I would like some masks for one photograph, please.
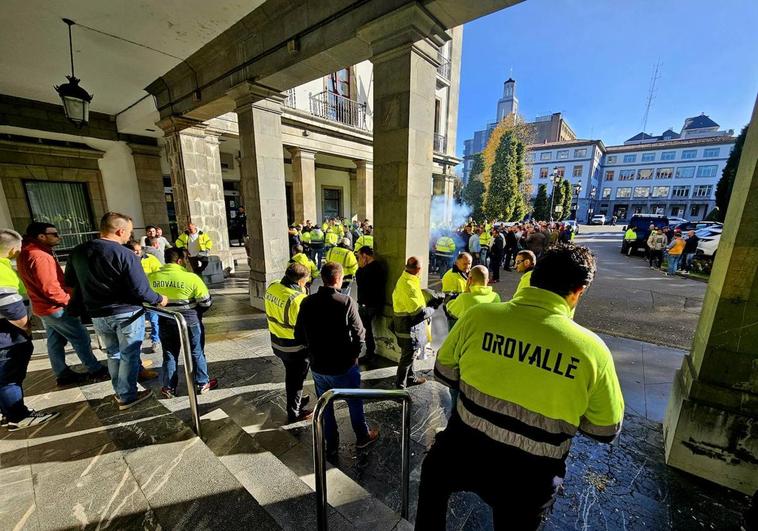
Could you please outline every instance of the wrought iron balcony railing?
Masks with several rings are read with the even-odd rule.
[[[437,153],[445,153],[447,145],[447,139],[445,135],[441,135],[435,133],[433,139],[433,151]]]
[[[440,53],[438,56],[438,60],[440,64],[437,68],[437,72],[439,76],[446,80],[450,81],[451,69],[451,63],[449,59]]]
[[[289,89],[285,92],[285,96],[284,106],[291,108],[296,108],[296,96],[295,89]]]
[[[310,112],[315,116],[340,123],[349,126],[365,130],[368,130],[366,119],[366,104],[358,102],[340,95],[325,91],[310,97]]]

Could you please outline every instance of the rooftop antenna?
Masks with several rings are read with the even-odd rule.
[[[661,63],[659,58],[655,65],[653,73],[651,78],[649,90],[646,102],[645,110],[642,122],[642,132],[645,133],[648,120],[649,114],[655,95],[656,84],[658,80],[661,77],[660,72]]]

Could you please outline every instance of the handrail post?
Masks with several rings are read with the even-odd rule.
[[[324,451],[325,437],[323,423],[323,417],[326,410],[335,399],[387,400],[398,401],[402,402],[401,467],[401,517],[407,520],[409,512],[410,450],[410,427],[411,423],[410,410],[410,394],[404,390],[356,389],[331,389],[323,394],[319,399],[314,409],[312,420],[314,458],[314,470],[316,490],[317,518],[317,530],[322,531],[328,530],[328,510],[326,468],[326,461]]]

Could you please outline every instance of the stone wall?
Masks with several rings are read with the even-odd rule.
[[[146,225],[156,225],[161,227],[168,233],[169,220],[164,188],[160,157],[160,149],[156,146],[146,146],[134,144],[130,144],[135,166],[144,221]]]

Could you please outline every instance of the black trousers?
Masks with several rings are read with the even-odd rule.
[[[307,351],[303,350],[295,353],[278,351],[274,345],[274,354],[282,360],[285,370],[285,380],[286,408],[288,416],[288,420],[292,421],[299,416],[302,397],[303,384],[308,372],[310,363],[307,357]]]
[[[25,405],[22,385],[27,374],[27,370],[33,350],[33,345],[31,341],[13,345],[0,350],[0,411],[10,422],[18,422],[29,415],[29,410]]]
[[[204,269],[208,266],[209,261],[208,257],[202,256],[197,257],[190,257],[189,259],[194,273],[200,275]]]
[[[490,254],[490,262],[489,267],[491,274],[491,280],[500,280],[500,270],[502,262],[503,256],[500,254]]]
[[[416,379],[415,372],[413,369],[413,364],[415,359],[420,353],[421,349],[413,349],[412,345],[410,340],[398,339],[398,343],[400,347],[401,351],[395,382],[395,387],[405,389],[408,384]]]
[[[415,530],[424,531],[445,531],[448,500],[452,493],[462,491],[474,492],[493,509],[494,529],[516,531],[540,529],[543,516],[552,506],[555,493],[562,483],[565,472],[564,464],[556,460],[540,458],[496,442],[462,423],[458,415],[454,413],[447,428],[437,436],[422,465]]]
[[[510,270],[513,266],[515,259],[515,257],[518,252],[518,248],[506,248],[504,262],[503,266],[505,270]]]
[[[663,251],[659,250],[649,249],[648,253],[649,259],[649,263],[650,267],[653,267],[653,262],[656,261],[655,267],[661,268],[660,267],[663,260]]]
[[[381,310],[378,308],[361,305],[359,307],[359,313],[364,329],[365,329],[366,357],[371,357],[376,353],[374,348],[376,348],[372,325],[374,320]]]

